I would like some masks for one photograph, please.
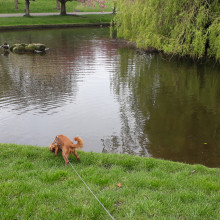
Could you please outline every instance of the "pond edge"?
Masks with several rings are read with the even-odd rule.
[[[0,26],[0,30],[18,30],[35,29],[47,29],[60,28],[64,28],[81,27],[109,27],[110,25],[110,23],[108,22],[104,22],[102,23],[85,23],[79,24],[81,23],[69,24],[52,24],[34,25],[27,25],[9,26]]]

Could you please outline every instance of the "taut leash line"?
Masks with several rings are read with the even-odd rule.
[[[74,170],[77,175],[81,180],[87,188],[99,203],[107,213],[112,220],[116,220],[114,218],[110,213],[101,202],[98,198],[93,192],[90,188],[82,178],[72,164],[72,162],[71,164],[65,153],[62,149],[58,136],[55,137],[57,138],[61,149],[64,154],[64,155],[71,166],[73,170]]]

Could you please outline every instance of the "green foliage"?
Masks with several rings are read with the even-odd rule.
[[[216,56],[217,59],[220,59],[220,18],[216,18],[215,20],[209,28],[208,30],[209,32],[209,44],[210,46],[208,50],[208,55],[211,56]]]
[[[147,49],[152,48],[156,48],[157,50],[161,50],[168,54],[178,54],[182,56],[189,55],[195,58],[201,58],[207,55],[209,57],[215,57],[216,59],[220,59],[220,31],[219,14],[220,8],[218,0],[203,0],[205,1],[197,0],[192,1],[190,0],[137,0],[117,0],[117,13],[115,20],[118,37],[121,37],[136,42],[138,47]]]

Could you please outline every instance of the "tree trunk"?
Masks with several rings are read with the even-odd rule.
[[[61,11],[60,15],[66,15],[66,0],[62,0],[60,1],[61,3]]]
[[[113,3],[114,3],[113,10],[113,14],[117,13],[116,12],[116,0],[114,0]]]
[[[25,0],[26,9],[25,10],[25,16],[30,16],[29,8],[30,2],[29,0]]]
[[[18,10],[18,0],[13,1],[15,2],[15,9]]]
[[[56,0],[57,4],[56,9],[58,10],[62,9],[60,8],[60,4],[59,0]]]

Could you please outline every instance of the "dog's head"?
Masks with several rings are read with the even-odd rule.
[[[55,150],[58,146],[54,143],[53,143],[49,145],[49,149],[51,152],[55,152]]]

